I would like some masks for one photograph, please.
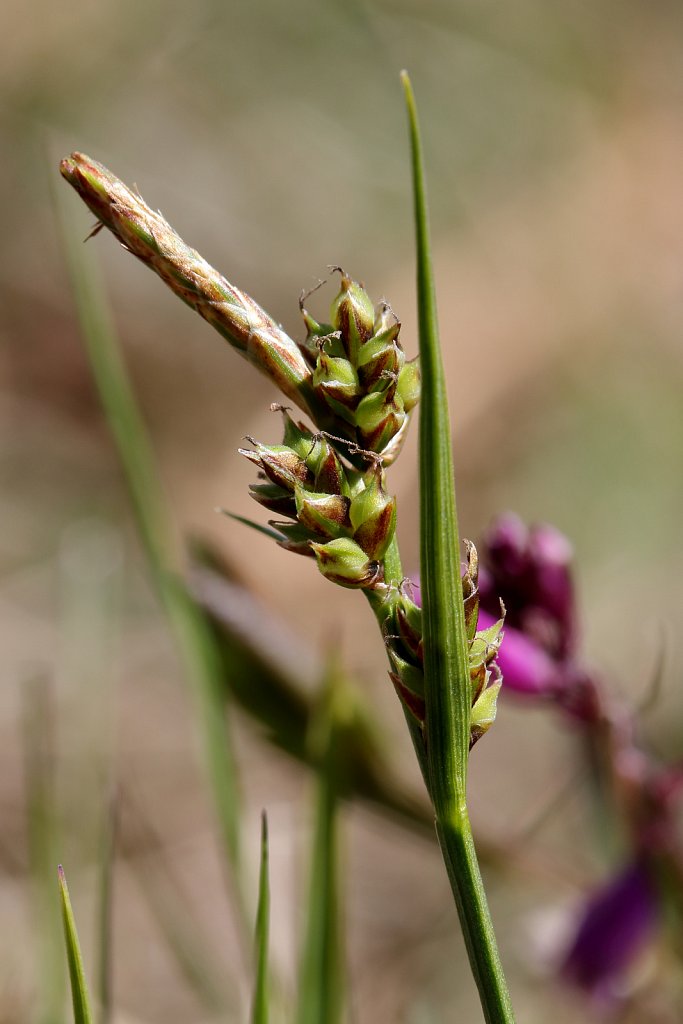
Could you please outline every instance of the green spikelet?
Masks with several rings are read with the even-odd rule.
[[[356,442],[361,449],[381,454],[385,465],[391,463],[399,448],[398,439],[402,436],[409,414],[419,399],[420,377],[417,361],[407,363],[399,338],[400,324],[387,302],[381,302],[375,310],[365,289],[342,271],[341,288],[332,305],[331,324],[318,323],[303,305],[303,298],[300,304],[307,332],[304,348],[308,361],[313,367],[312,385],[316,397],[338,419],[340,435]]]
[[[487,629],[477,630],[478,606],[478,561],[476,547],[467,541],[467,568],[462,580],[466,621],[472,708],[471,716],[470,745],[473,746],[490,727],[495,719],[497,700],[502,681],[496,659],[503,636],[503,618]],[[386,641],[392,669],[390,676],[399,697],[406,709],[424,728],[424,686],[422,640],[422,610],[402,591],[395,601],[393,620],[388,623]]]
[[[311,542],[311,546],[322,574],[331,581],[348,588],[367,588],[372,587],[381,580],[382,572],[381,563],[370,559],[359,545],[350,538],[339,538],[324,544]]]
[[[350,504],[349,514],[351,524],[354,530],[354,538],[370,558],[377,559],[383,558],[394,536],[396,521],[396,500],[386,492],[384,471],[377,464],[365,477],[363,489],[354,497]]]

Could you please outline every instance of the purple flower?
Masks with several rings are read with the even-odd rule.
[[[565,979],[599,1001],[609,1001],[617,997],[621,981],[628,969],[645,947],[654,930],[658,915],[657,890],[644,859],[640,858],[626,867],[588,899],[580,915],[573,939],[562,961],[561,972]]]
[[[574,592],[570,569],[572,557],[571,546],[563,534],[550,525],[542,524],[529,528],[515,515],[508,513],[497,518],[485,537],[482,552],[483,571],[480,576],[480,595],[482,607],[493,615],[497,614],[499,599],[503,600],[506,608],[508,624],[533,639],[554,659],[566,659],[575,649],[575,613]]]
[[[524,696],[548,696],[559,692],[565,684],[565,676],[561,667],[534,641],[518,630],[505,624],[502,643],[496,659],[503,677],[504,690]],[[494,624],[496,618],[483,610],[479,614],[478,627],[483,630]]]
[[[574,589],[571,574],[572,549],[568,540],[556,528],[545,524],[528,527],[514,514],[506,513],[496,520],[484,538],[478,584],[480,603],[478,629],[485,629],[500,618],[500,600],[505,604],[506,614],[502,644],[496,660],[503,676],[504,692],[512,692],[527,698],[554,698],[572,718],[588,719],[595,716],[593,683],[575,661],[576,638]],[[420,604],[419,582],[415,581],[415,602]]]

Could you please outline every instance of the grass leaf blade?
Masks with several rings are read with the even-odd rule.
[[[85,977],[82,956],[65,876],[61,864],[58,869],[59,885],[61,901],[65,940],[71,985],[74,1019],[75,1024],[93,1024],[93,1020]]]
[[[270,916],[269,859],[267,816],[263,811],[261,823],[261,853],[258,902],[256,924],[256,974],[252,1013],[252,1024],[268,1024],[269,1018],[269,938]]]
[[[449,815],[465,801],[471,706],[468,654],[460,568],[460,546],[456,511],[450,422],[444,372],[439,340],[435,290],[432,266],[422,148],[415,101],[408,75],[404,71],[402,77],[409,117],[413,174],[417,259],[417,281],[422,395],[420,406],[420,556],[423,615],[426,701],[431,793],[438,815]]]
[[[97,991],[99,999],[100,1016],[100,1024],[109,1024],[112,1013],[111,997],[112,993],[112,925],[114,866],[118,814],[116,789],[112,787],[110,792],[102,827],[99,872],[98,913],[98,938]]]
[[[307,910],[307,923],[300,974],[299,1001],[296,1024],[338,1024],[342,1017],[343,997],[342,943],[341,938],[337,825],[340,781],[339,772],[337,733],[344,710],[341,705],[345,698],[335,666],[330,665],[320,708],[312,729],[312,742],[321,752],[318,774],[316,816]]]
[[[471,714],[471,684],[460,565],[460,552],[447,395],[439,339],[421,139],[413,90],[406,71],[402,73],[410,130],[416,234],[419,341],[422,377],[422,397],[420,405],[420,560],[423,615],[427,756],[430,794],[435,809],[437,832],[460,920],[468,956],[487,1024],[513,1024],[514,1017],[473,841],[466,796]]]

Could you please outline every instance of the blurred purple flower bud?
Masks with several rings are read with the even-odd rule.
[[[610,1001],[618,996],[620,983],[624,974],[642,951],[653,932],[658,916],[657,892],[646,863],[641,859],[630,864],[590,897],[582,910],[574,937],[561,965],[562,977],[599,1001]]]
[[[528,563],[527,551],[529,536],[529,531],[521,519],[512,513],[504,513],[494,522],[485,539],[486,549],[491,570],[495,577],[504,583],[518,584],[526,574]]]
[[[534,597],[536,606],[544,610],[557,627],[557,655],[565,658],[574,645],[575,633],[574,594],[570,568],[573,555],[573,549],[567,538],[552,526],[545,524],[533,527],[529,534],[529,548],[530,574],[533,580]]]

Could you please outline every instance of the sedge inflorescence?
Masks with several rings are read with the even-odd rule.
[[[381,601],[381,621],[391,668],[390,677],[405,708],[424,730],[426,714],[421,609],[408,583],[387,581],[384,560],[394,539],[396,526],[396,499],[388,493],[384,466],[398,455],[411,412],[419,398],[419,370],[417,361],[407,362],[399,340],[400,323],[385,301],[375,308],[364,288],[342,272],[341,289],[332,304],[329,324],[317,322],[300,302],[308,334],[301,348],[312,369],[313,390],[334,420],[336,433],[314,432],[294,420],[284,406],[274,405],[284,416],[284,437],[281,445],[264,445],[249,437],[252,448],[239,451],[259,468],[261,480],[250,488],[254,500],[282,518],[269,521],[281,547],[315,558],[322,575],[341,586],[364,590]],[[473,745],[493,723],[502,678],[496,660],[502,637],[503,618],[478,631],[478,562],[474,545],[468,545],[468,568],[463,580],[472,703],[470,741]]]
[[[294,419],[283,405],[284,435],[280,445],[266,445],[248,437],[252,447],[240,450],[259,469],[260,479],[251,489],[252,497],[278,517],[271,524],[275,538],[286,549],[315,558],[322,575],[341,586],[363,590],[371,601],[383,632],[391,666],[390,676],[404,706],[424,730],[426,716],[421,610],[402,578],[396,542],[396,501],[387,488],[386,470],[399,453],[420,394],[419,359],[408,360],[399,339],[401,324],[386,301],[375,306],[363,286],[337,267],[342,279],[327,321],[317,321],[305,306],[310,292],[299,300],[307,335],[300,344],[290,338],[257,302],[232,284],[181,239],[164,217],[105,167],[84,154],[75,153],[61,163],[61,172],[96,216],[99,225],[108,228],[128,251],[150,267],[184,302],[192,307],[311,420],[313,429]],[[471,546],[464,588],[472,704],[471,743],[475,742],[492,723],[501,680],[496,661],[502,635],[502,618],[478,630],[477,554]]]

